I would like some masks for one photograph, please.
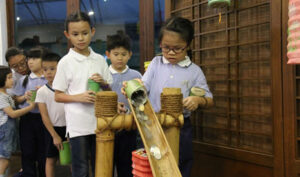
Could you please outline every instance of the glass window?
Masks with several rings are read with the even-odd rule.
[[[66,54],[67,48],[67,39],[65,38],[63,33],[64,29],[64,23],[66,16],[66,0],[34,0],[36,1],[28,0],[15,0],[16,34],[15,43],[21,48],[27,50],[35,46],[40,45],[48,48],[62,56]]]
[[[139,1],[137,0],[85,0],[81,0],[80,5],[80,9],[90,15],[92,21],[95,26],[96,30],[95,36],[94,36],[92,41],[91,46],[95,52],[99,53],[105,57],[106,41],[107,35],[111,35],[115,34],[120,30],[124,31],[131,38],[132,46],[132,50],[133,54],[131,58],[128,63],[129,67],[133,69],[140,70],[140,66],[139,37],[139,29],[138,25],[139,21]]]

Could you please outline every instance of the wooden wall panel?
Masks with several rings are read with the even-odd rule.
[[[259,165],[241,161],[236,161],[229,158],[223,158],[206,154],[200,153],[195,152],[195,158],[200,160],[194,162],[194,166],[197,166],[197,168],[193,168],[192,175],[192,176],[197,177],[202,177],[200,176],[207,177],[272,177],[273,175],[272,168],[268,167],[260,166]]]
[[[213,93],[215,105],[211,110],[200,110],[193,114],[194,136],[195,153],[197,157],[195,171],[201,168],[203,176],[211,176],[217,168],[216,164],[220,162],[232,170],[221,169],[216,176],[240,176],[239,169],[244,170],[245,176],[258,176],[252,170],[262,171],[261,176],[284,176],[282,108],[281,41],[281,19],[281,0],[234,0],[229,8],[215,9],[208,7],[207,0],[171,0],[169,15],[181,16],[189,19],[194,23],[195,33],[193,44],[193,61],[202,68],[206,76],[210,88]],[[204,164],[211,159],[214,163]],[[239,166],[238,170],[234,166]],[[233,154],[240,154],[239,156]]]

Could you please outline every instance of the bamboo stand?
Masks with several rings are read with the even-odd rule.
[[[131,130],[136,128],[136,124],[134,122],[134,118],[132,114],[126,114],[119,115],[117,112],[117,93],[110,91],[105,91],[101,92],[98,92],[96,96],[95,109],[95,114],[97,119],[96,144],[95,177],[112,177],[113,167],[114,138],[115,132],[123,129],[127,130]],[[183,124],[182,105],[182,95],[180,89],[174,88],[165,88],[161,96],[162,108],[162,112],[157,114],[160,123],[164,129],[164,133],[171,148],[173,154],[178,165],[179,153],[179,142],[180,128]]]
[[[181,89],[179,88],[164,88],[162,93],[161,96],[161,112],[158,116],[168,142],[172,150],[174,156],[178,165],[179,162],[179,149],[180,129],[184,123],[184,118],[182,114],[182,98]]]
[[[133,119],[132,115],[124,115],[126,114],[121,115],[117,114],[117,98],[118,98],[116,93],[111,91],[105,91],[101,92],[98,92],[96,96],[95,108],[95,112],[97,119],[96,142],[96,148],[95,171],[95,177],[112,177],[113,167],[114,138],[114,131],[118,131],[123,129],[130,130],[136,128]]]

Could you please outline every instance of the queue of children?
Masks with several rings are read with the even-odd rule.
[[[16,73],[25,75],[13,80],[11,71],[8,67],[0,66],[0,177],[4,176],[15,143],[11,141],[16,133],[15,118],[20,117],[20,141],[22,157],[22,170],[18,176],[31,177],[41,176],[53,177],[59,150],[63,148],[62,143],[68,137],[72,151],[72,164],[71,169],[73,177],[89,177],[90,168],[93,176],[95,171],[96,119],[94,112],[95,92],[87,89],[88,78],[98,82],[103,90],[112,90],[118,93],[118,113],[130,113],[130,107],[124,95],[123,88],[127,80],[139,79],[145,86],[148,92],[150,101],[155,111],[160,111],[160,95],[164,87],[174,87],[181,88],[184,97],[183,101],[185,122],[180,135],[180,150],[179,167],[184,177],[189,177],[192,165],[192,127],[189,119],[191,112],[200,107],[205,108],[213,105],[212,94],[209,89],[204,75],[201,69],[191,61],[190,45],[194,35],[194,30],[192,24],[189,20],[178,17],[172,17],[165,22],[160,32],[159,39],[162,55],[154,58],[143,76],[138,72],[129,68],[127,64],[132,55],[129,36],[121,32],[107,37],[107,44],[106,55],[112,64],[108,66],[103,56],[94,52],[89,46],[95,30],[88,15],[82,12],[77,12],[68,16],[65,22],[65,29],[64,33],[73,46],[63,58],[41,47],[31,49],[26,56],[16,48],[12,48],[7,51],[7,60],[11,69]],[[116,167],[118,177],[125,177],[132,176],[131,157],[131,152],[136,149],[137,131],[121,131],[116,134],[115,140],[114,163]],[[192,87],[197,87],[205,90],[204,97],[189,96]],[[30,99],[33,94],[32,90],[37,90],[37,95],[34,104]],[[14,100],[18,103],[19,109],[15,109]],[[14,99],[6,92],[9,90]],[[27,65],[30,70],[30,74],[27,73]]]

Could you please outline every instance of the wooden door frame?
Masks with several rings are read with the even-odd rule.
[[[7,22],[7,33],[8,47],[14,46],[15,44],[15,14],[14,1],[12,0],[6,0],[6,6]]]
[[[154,0],[139,0],[139,7],[140,9],[139,14],[139,18],[140,18],[139,22],[140,46],[140,69],[141,73],[144,73],[144,62],[147,61],[151,61],[154,56],[154,49],[155,51],[154,42]]]
[[[274,148],[273,159],[273,177],[284,177],[284,138],[283,133],[284,135],[283,122],[283,95],[282,91],[283,87],[282,68],[282,49],[281,51],[282,44],[280,35],[282,31],[281,27],[282,21],[281,17],[282,7],[281,0],[270,0],[271,9],[270,13],[270,29],[271,45],[270,43],[271,51],[271,68],[272,84],[271,82],[272,90],[272,97],[273,127],[273,144]]]
[[[288,18],[288,1],[282,1],[282,26],[281,24],[282,31],[281,35],[282,41],[282,66],[283,70],[282,74],[283,80],[283,114],[284,136],[284,146],[285,152],[284,150],[285,160],[285,177],[294,177],[298,176],[299,170],[299,160],[296,159],[296,124],[297,126],[296,117],[296,109],[295,96],[296,98],[295,91],[296,86],[295,83],[295,65],[287,65],[287,55],[286,57],[287,50],[287,40]]]

